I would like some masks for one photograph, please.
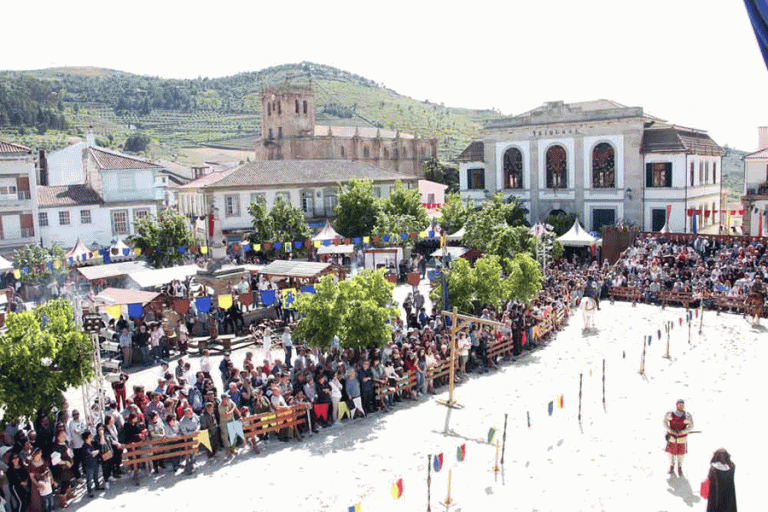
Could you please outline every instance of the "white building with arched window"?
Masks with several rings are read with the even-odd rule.
[[[552,212],[576,213],[587,229],[598,231],[603,226],[624,222],[649,230],[660,230],[666,220],[666,207],[670,205],[670,231],[691,231],[690,210],[702,210],[696,225],[699,231],[717,232],[715,209],[719,211],[719,190],[720,148],[704,131],[670,125],[661,119],[645,114],[641,107],[627,107],[608,99],[568,104],[561,101],[552,102],[517,116],[491,121],[485,125],[481,139],[472,142],[459,157],[460,187],[463,196],[482,201],[496,193],[517,197],[529,211],[529,221],[543,220]],[[694,164],[697,171],[692,181],[687,170]]]

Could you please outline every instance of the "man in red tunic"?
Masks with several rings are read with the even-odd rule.
[[[682,466],[687,449],[687,434],[693,429],[693,420],[691,415],[685,411],[685,402],[681,399],[676,402],[676,409],[667,413],[664,418],[664,425],[667,432],[666,438],[667,442],[666,451],[669,454],[670,462],[669,474],[674,474],[674,468],[676,461],[678,468],[678,474],[681,478],[683,474]]]

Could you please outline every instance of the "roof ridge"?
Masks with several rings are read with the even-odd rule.
[[[159,168],[163,167],[148,159],[142,158],[137,156],[129,155],[115,151],[100,147],[94,146],[88,146],[88,148],[91,152],[96,151],[108,154],[117,157],[135,161],[154,166]],[[97,155],[94,156],[101,167],[103,165]]]

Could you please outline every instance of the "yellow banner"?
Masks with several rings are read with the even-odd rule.
[[[208,250],[208,247],[206,246],[201,246],[200,249],[200,253],[203,254],[207,254]]]
[[[218,306],[224,309],[228,309],[232,306],[233,302],[233,300],[232,295],[228,294],[223,294],[225,295],[219,295],[218,298]]]
[[[118,305],[107,306],[106,308],[106,312],[110,317],[114,319],[118,319],[121,315],[121,307],[118,303]]]
[[[363,242],[364,244],[368,244],[370,242],[370,238],[369,236],[365,236],[364,238],[363,236]]]
[[[195,447],[196,447],[202,444],[211,452],[213,452],[211,444],[208,430],[204,429],[197,432],[196,437],[194,438],[196,442]]]

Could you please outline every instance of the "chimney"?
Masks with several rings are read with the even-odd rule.
[[[39,167],[40,171],[39,180],[39,184],[43,186],[48,186],[48,175],[47,160],[46,156],[45,149],[39,149]]]
[[[758,128],[758,151],[763,149],[768,148],[768,126],[762,126]]]
[[[96,147],[95,140],[95,134],[92,126],[89,126],[89,127],[86,134],[86,143],[87,147]]]

